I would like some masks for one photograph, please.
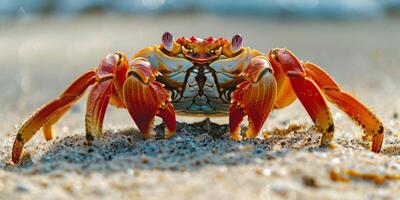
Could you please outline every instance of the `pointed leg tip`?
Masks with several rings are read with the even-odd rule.
[[[334,142],[330,141],[321,141],[320,147],[322,148],[326,148],[332,150],[336,149],[337,147],[337,146]]]
[[[268,132],[263,132],[263,137],[265,140],[270,138],[270,133]]]
[[[47,141],[51,141],[53,138],[53,136],[46,136],[45,139]]]
[[[13,165],[17,165],[19,163],[20,159],[20,152],[19,154],[15,154],[15,156],[13,153],[12,159],[12,163]]]
[[[238,142],[242,140],[243,139],[242,136],[238,135],[239,136],[231,136],[231,139]]]
[[[237,141],[241,141],[242,140],[242,136],[240,134],[240,128],[238,128],[238,129],[232,132],[231,131],[231,136],[230,136],[232,140]]]
[[[45,134],[45,139],[46,141],[50,141],[54,138],[53,135],[54,134]]]
[[[257,126],[256,128],[254,125],[254,120],[249,118],[249,122],[248,129],[245,134],[245,139],[249,139],[257,137],[262,127],[262,124]]]
[[[229,126],[231,140],[238,141],[242,140],[241,131],[240,125],[245,115],[243,111],[239,106],[233,104],[232,103],[230,107],[229,118]]]
[[[155,134],[152,129],[150,129],[146,131],[141,131],[143,136],[143,138],[147,140],[148,139],[153,138],[153,137]]]
[[[164,130],[165,134],[165,139],[168,139],[174,136],[176,132],[176,123],[175,119],[173,123],[168,122],[170,123],[166,123],[165,119],[164,121],[166,124],[166,126]]]
[[[168,102],[165,106],[164,108],[160,109],[160,112],[156,115],[158,116],[162,119],[165,125],[165,139],[167,139],[171,137],[175,134],[176,130],[176,117],[173,105],[171,104],[173,103]]]
[[[87,132],[86,135],[86,141],[87,145],[92,145],[94,140],[95,139],[93,134],[91,132]]]
[[[337,147],[338,146],[334,143],[333,142],[329,143],[327,147],[332,150],[336,149]]]
[[[245,138],[246,139],[250,139],[255,138],[258,134],[258,132],[248,131],[246,131]]]
[[[48,141],[49,141],[53,139],[53,133],[52,126],[45,125],[45,127],[44,125],[42,129],[43,131],[44,136],[47,142]]]
[[[166,127],[165,130],[165,139],[168,139],[174,136],[176,132],[176,130],[171,130]]]
[[[20,141],[16,140],[14,143],[12,153],[12,163],[14,164],[18,164],[20,160],[21,155],[23,150],[23,145]]]
[[[383,141],[383,134],[381,134],[377,136],[373,138],[373,139],[371,147],[371,151],[372,151],[376,153],[380,153]]]
[[[371,151],[378,154],[382,151],[381,150],[380,148],[371,148]]]
[[[384,138],[385,132],[383,126],[381,125],[378,130],[378,134],[373,136],[372,138],[371,151],[376,152],[374,153],[379,153],[381,150],[382,145]]]

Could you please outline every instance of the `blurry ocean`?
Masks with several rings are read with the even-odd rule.
[[[384,17],[393,14],[398,14],[400,11],[400,0],[294,0],[248,0],[244,1],[222,0],[120,0],[116,1],[112,0],[0,0],[0,19],[4,20],[18,18],[25,18],[34,19],[35,16],[39,16],[45,14],[53,14],[60,17],[68,17],[81,14],[89,11],[111,13],[136,14],[162,14],[166,13],[177,14],[186,12],[203,13],[221,15],[247,15],[285,17],[297,17],[309,19],[323,19],[327,18],[340,19],[371,19]]]

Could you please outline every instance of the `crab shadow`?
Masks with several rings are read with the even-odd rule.
[[[122,171],[138,169],[151,169],[180,171],[187,170],[191,171],[198,170],[207,166],[225,166],[251,164],[259,164],[267,160],[283,157],[294,149],[303,149],[311,151],[325,151],[318,147],[319,135],[307,130],[299,128],[294,130],[290,128],[282,130],[284,134],[273,135],[265,139],[254,138],[240,141],[234,141],[229,138],[227,125],[209,124],[211,130],[208,134],[202,125],[195,124],[177,123],[177,134],[169,139],[160,139],[163,127],[157,125],[156,130],[157,134],[155,138],[144,140],[139,132],[135,129],[131,129],[116,131],[108,131],[104,133],[102,140],[96,141],[91,145],[87,145],[84,134],[70,136],[58,138],[43,146],[30,154],[27,152],[18,166],[9,166],[7,170],[18,172],[24,172],[47,173],[58,170],[72,170],[92,172],[94,171],[103,172]],[[26,152],[33,151],[29,147]]]

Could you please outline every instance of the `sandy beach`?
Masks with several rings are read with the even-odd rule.
[[[234,17],[225,17],[194,15],[183,16],[94,16],[65,19],[46,18],[41,20],[0,22],[0,29],[0,123],[0,199],[220,199],[400,199],[400,181],[395,177],[400,175],[400,63],[400,19],[344,22],[332,21],[295,21]],[[224,117],[212,118],[213,130],[217,130],[217,134],[208,134],[202,126],[195,123],[204,118],[180,116],[176,135],[168,140],[156,138],[144,141],[126,110],[109,107],[105,117],[103,138],[90,146],[85,144],[84,122],[86,94],[55,127],[56,138],[49,142],[45,141],[42,133],[38,132],[26,146],[22,163],[16,166],[10,164],[11,147],[17,130],[33,111],[59,94],[75,78],[98,63],[109,52],[124,51],[131,55],[144,47],[160,43],[161,34],[169,30],[175,37],[195,35],[199,37],[213,36],[230,38],[238,32],[244,37],[244,44],[266,53],[270,48],[287,47],[304,60],[310,60],[322,66],[347,91],[356,96],[376,113],[382,120],[386,130],[382,153],[378,154],[369,151],[361,141],[362,130],[331,103],[335,124],[335,149],[319,149],[320,134],[314,131],[312,122],[302,105],[297,101],[285,109],[273,111],[264,127],[264,133],[270,133],[266,139],[262,133],[257,138],[236,142],[229,139],[227,125],[228,119]]]

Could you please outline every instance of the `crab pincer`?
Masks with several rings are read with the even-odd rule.
[[[248,67],[240,74],[245,80],[237,86],[237,89],[232,94],[229,116],[229,126],[232,140],[241,140],[242,138],[240,134],[240,125],[245,115],[247,115],[249,123],[247,132],[246,133],[246,138],[252,138],[257,136],[273,107],[276,96],[277,85],[273,75],[273,71],[267,59],[263,55],[252,59]]]
[[[164,88],[164,85],[156,80],[156,76],[160,75],[145,58],[135,58],[132,62],[127,74],[127,78],[123,87],[123,91],[124,101],[126,102],[126,106],[132,118],[145,138],[148,138],[152,136],[152,131],[154,127],[154,122],[155,116],[161,117],[166,125],[165,132],[165,137],[168,138],[173,136],[176,130],[176,120],[174,108],[170,101],[171,101],[170,92]]]

